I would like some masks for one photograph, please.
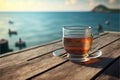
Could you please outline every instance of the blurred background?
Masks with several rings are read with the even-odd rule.
[[[29,48],[34,46],[38,46],[49,43],[56,40],[60,40],[62,37],[62,27],[65,26],[89,26],[93,27],[93,30],[96,31],[98,30],[98,26],[102,27],[102,31],[115,31],[120,32],[120,26],[119,22],[120,18],[120,0],[18,0],[20,1],[12,0],[0,0],[0,54],[1,54],[12,51],[17,51],[23,49]]]

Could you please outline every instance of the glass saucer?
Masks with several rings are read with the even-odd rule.
[[[71,54],[73,55],[71,56],[72,55],[68,53],[62,48],[63,49],[58,49],[53,52],[53,55],[57,57],[63,58],[62,54],[63,55],[67,54],[66,55],[64,58],[66,58],[72,61],[83,62],[88,61],[88,60],[97,58],[101,56],[102,55],[102,51],[101,50],[95,51],[97,52],[91,53],[89,54],[88,52],[87,57],[83,58],[81,58],[71,57],[74,56],[78,56],[76,55]]]

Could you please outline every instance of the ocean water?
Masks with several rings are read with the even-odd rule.
[[[116,13],[102,13],[84,12],[0,12],[0,39],[7,39],[9,42],[9,48],[14,50],[15,51],[21,49],[17,47],[15,47],[15,42],[19,41],[19,38],[26,42],[27,48],[29,47],[41,45],[57,40],[62,38],[62,27],[65,26],[92,26],[94,29],[94,31],[96,27],[97,29],[98,24],[100,24],[102,25],[104,30],[111,31],[120,31],[120,23],[119,25],[120,19],[120,14]],[[18,34],[16,35],[11,35],[11,37],[8,33],[8,29],[14,30],[18,32]],[[105,22],[107,20],[111,23],[108,25],[106,25]],[[10,20],[14,22],[13,24],[8,23],[9,19]]]

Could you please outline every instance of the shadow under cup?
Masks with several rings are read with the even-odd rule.
[[[89,58],[89,51],[91,50],[92,46],[93,39],[92,34],[92,28],[90,27],[63,27],[63,43],[65,51],[68,53],[68,59],[72,61],[75,61],[84,62],[89,60],[88,56]]]

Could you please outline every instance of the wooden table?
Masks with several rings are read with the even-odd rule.
[[[63,48],[61,40],[50,43],[46,45],[39,46],[23,50],[17,52],[13,52],[0,55],[0,80],[41,80],[119,80],[120,78],[120,71],[119,67],[120,67],[119,61],[120,57],[120,33],[118,32],[113,33],[109,32],[105,32],[101,34],[101,38],[100,47],[99,49],[103,52],[103,54],[100,58],[94,59],[85,63],[75,63],[63,58],[54,57],[52,54],[53,51],[60,48]],[[94,40],[96,40],[95,38]]]

